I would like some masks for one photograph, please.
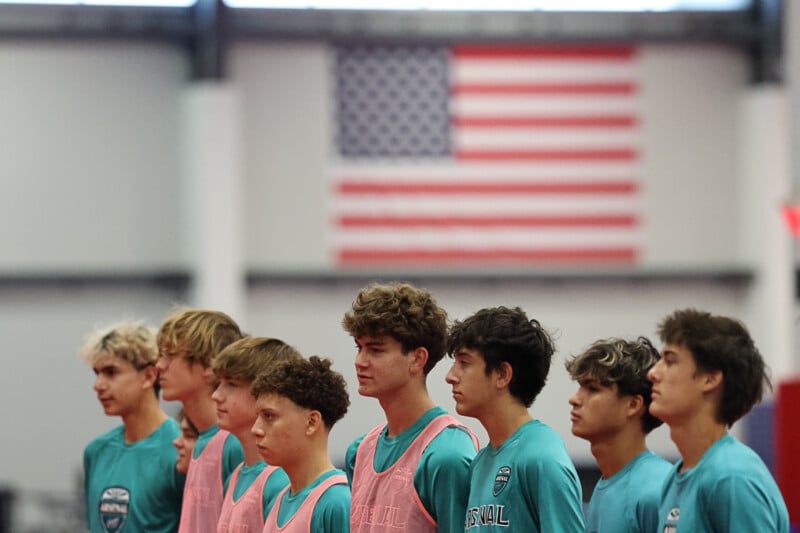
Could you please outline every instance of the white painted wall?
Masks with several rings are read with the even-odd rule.
[[[62,42],[45,44],[25,42],[1,41],[0,46],[0,71],[4,72],[0,90],[0,178],[3,182],[0,197],[0,273],[115,271],[129,272],[185,266],[179,211],[183,208],[178,195],[179,104],[187,79],[187,60],[179,49],[160,45]]]

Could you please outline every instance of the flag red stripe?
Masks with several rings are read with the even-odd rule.
[[[485,228],[508,227],[627,227],[635,226],[638,222],[637,217],[630,215],[599,215],[577,216],[388,216],[346,215],[338,218],[337,223],[340,227],[351,228],[415,228],[474,227]]]
[[[618,149],[564,149],[520,150],[481,150],[473,149],[456,151],[454,155],[458,159],[464,161],[583,161],[597,160],[602,161],[632,161],[637,159],[638,155],[637,151],[633,149]]]
[[[562,96],[566,95],[609,94],[629,95],[635,93],[638,88],[636,84],[631,82],[603,82],[579,83],[459,83],[451,86],[451,95],[475,94],[480,95],[553,95]]]
[[[620,248],[572,249],[486,249],[476,250],[454,249],[375,249],[343,248],[338,253],[339,262],[345,264],[420,262],[561,262],[609,262],[631,264],[637,260],[637,249],[629,247]]]
[[[573,60],[631,60],[635,54],[635,48],[630,46],[609,46],[605,47],[599,46],[569,47],[560,45],[548,46],[537,45],[527,46],[522,45],[516,46],[459,45],[452,48],[452,54],[457,59],[479,59],[483,58],[500,59],[521,59],[525,58],[541,60],[551,59],[560,61]]]
[[[557,127],[579,127],[583,128],[610,127],[635,127],[638,123],[638,118],[632,115],[609,115],[605,116],[539,116],[499,117],[483,116],[455,116],[451,118],[452,125],[458,127],[492,128],[503,127],[540,127],[544,128]]]
[[[361,195],[434,195],[473,194],[478,195],[497,194],[635,194],[639,185],[632,180],[598,182],[563,182],[555,180],[547,183],[526,182],[518,183],[451,183],[445,184],[432,182],[416,183],[403,182],[401,177],[389,183],[382,183],[377,179],[364,176],[357,180],[345,178],[337,185],[337,190],[340,194]]]

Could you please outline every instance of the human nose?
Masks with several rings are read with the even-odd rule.
[[[219,404],[223,401],[223,395],[220,390],[223,384],[219,384],[216,388],[212,394],[211,399],[212,397],[212,400]]]
[[[172,441],[172,445],[177,449],[179,450],[184,447],[182,446],[184,445],[182,436],[178,436]]]
[[[650,369],[647,374],[647,379],[652,382],[656,382],[659,378],[658,372],[660,371],[662,360],[658,360]]]
[[[578,406],[580,402],[579,399],[579,391],[576,391],[568,400],[569,406],[570,404],[573,408],[574,407]]]
[[[458,379],[458,378],[455,373],[455,363],[453,363],[453,364],[446,375],[445,378],[446,383],[453,385],[457,383]]]
[[[264,433],[262,428],[261,425],[260,420],[257,419],[251,428],[251,433],[254,437],[259,438],[263,437]]]
[[[93,388],[95,392],[99,392],[103,390],[107,387],[107,384],[105,378],[101,375],[98,374],[95,379],[94,381]]]
[[[356,355],[355,360],[355,364],[356,368],[363,368],[368,366],[368,360],[365,353],[365,349],[359,349]]]

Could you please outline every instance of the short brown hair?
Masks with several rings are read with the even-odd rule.
[[[250,383],[255,380],[257,376],[270,368],[275,362],[290,358],[300,358],[301,354],[297,350],[280,339],[264,337],[246,337],[230,344],[225,348],[213,359],[211,367],[218,379],[231,379]]]
[[[171,314],[160,327],[157,336],[158,351],[173,350],[177,351],[191,363],[197,362],[206,368],[210,367],[214,357],[230,344],[243,337],[238,325],[233,319],[223,312],[211,310],[182,308]]]

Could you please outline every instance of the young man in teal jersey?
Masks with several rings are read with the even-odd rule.
[[[438,306],[431,293],[408,284],[374,284],[361,290],[343,320],[343,327],[355,340],[357,351],[355,365],[360,395],[378,399],[387,421],[353,442],[347,450],[345,466],[352,488],[351,527],[352,532],[379,532],[402,529],[416,533],[461,531],[466,501],[469,463],[476,453],[477,440],[471,432],[432,400],[426,388],[427,375],[444,356],[447,324],[447,313]]]
[[[452,327],[447,344],[447,352],[455,358],[445,380],[451,384],[458,414],[479,419],[489,435],[489,445],[481,449],[469,467],[469,495],[463,530],[471,532],[508,531],[534,533],[578,533],[584,531],[581,488],[578,477],[562,439],[553,429],[530,415],[529,408],[545,384],[554,351],[550,337],[537,320],[530,320],[520,308],[484,308],[463,321],[457,321]]]
[[[650,412],[669,426],[671,437],[681,456],[664,483],[659,512],[658,533],[711,533],[736,532],[789,533],[787,508],[777,485],[763,462],[754,451],[730,435],[727,430],[761,400],[765,387],[769,386],[766,366],[746,327],[737,320],[692,309],[683,309],[668,315],[659,325],[659,334],[664,345],[660,359],[647,374],[653,385]]]
[[[237,438],[217,425],[216,405],[211,396],[217,384],[211,366],[212,359],[228,345],[244,337],[232,317],[218,311],[197,309],[180,309],[171,314],[161,326],[157,334],[159,382],[164,399],[181,401],[185,413],[198,429],[199,433],[190,463],[185,486],[179,532],[184,533],[216,533],[224,496],[232,472],[244,459],[244,453]]]
[[[239,440],[244,453],[244,461],[234,470],[227,488],[217,529],[219,533],[246,531],[259,531],[263,529],[265,520],[277,496],[289,482],[287,475],[282,469],[267,465],[262,459],[251,431],[256,418],[255,399],[251,393],[251,386],[257,376],[267,371],[271,366],[280,361],[301,356],[295,349],[280,339],[261,337],[247,337],[229,345],[212,360],[212,368],[219,384],[211,397],[217,404],[218,427],[231,433]]]
[[[88,335],[80,354],[92,367],[96,375],[94,389],[106,415],[122,417],[122,425],[96,438],[85,447],[83,463],[87,526],[92,533],[118,533],[146,531],[156,533],[174,533],[178,528],[185,476],[175,469],[176,455],[171,442],[180,435],[179,424],[162,410],[158,396],[158,374],[155,365],[158,355],[154,330],[138,323],[120,323]]]
[[[651,401],[651,384],[647,377],[647,372],[659,358],[658,352],[647,338],[640,337],[632,341],[614,338],[597,341],[581,354],[568,360],[565,365],[570,376],[580,385],[577,391],[569,400],[573,434],[589,441],[602,476],[596,485],[586,512],[586,533],[652,533],[656,531],[662,485],[672,465],[646,448],[646,435],[663,423],[647,411]]]
[[[331,369],[331,360],[313,356],[309,359],[291,358],[278,362],[254,381],[251,391],[256,399],[257,418],[252,428],[259,452],[267,463],[282,467],[288,475],[290,483],[278,496],[265,522],[264,533],[349,533],[350,491],[344,472],[334,467],[328,453],[328,437],[333,425],[346,414],[349,403],[345,380],[341,375]]]

